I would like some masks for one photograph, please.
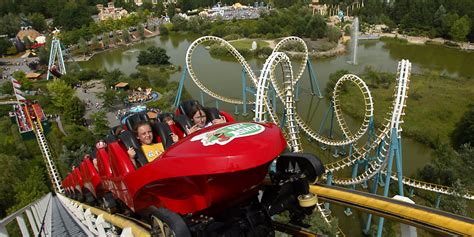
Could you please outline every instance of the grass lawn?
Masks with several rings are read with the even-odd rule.
[[[402,125],[403,133],[419,141],[429,145],[435,148],[440,142],[449,144],[450,134],[454,129],[456,124],[467,110],[470,103],[474,103],[474,80],[459,78],[454,79],[439,76],[434,73],[428,73],[423,75],[412,75],[409,87],[407,106],[405,112],[404,122]],[[392,103],[392,96],[395,83],[393,79],[391,85],[387,89],[380,86],[377,88],[371,88],[371,92],[374,99],[374,111],[376,124],[381,124]],[[343,110],[350,115],[360,119],[363,111],[361,95],[355,86],[351,86],[346,94],[341,97],[342,99]],[[370,81],[365,79],[367,84],[370,86]]]
[[[251,39],[242,39],[233,41],[230,42],[235,48],[240,49],[246,49],[250,50],[252,46],[253,41],[256,41],[257,43],[257,47],[260,48],[265,47],[269,47],[269,43],[264,41]]]

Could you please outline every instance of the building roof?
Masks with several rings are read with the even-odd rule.
[[[30,72],[26,74],[26,78],[30,79],[34,79],[38,78],[41,74],[41,73]]]
[[[116,84],[115,87],[118,88],[123,88],[129,85],[127,84],[129,83],[124,82],[120,82]]]
[[[28,29],[26,30],[20,30],[17,34],[17,38],[23,41],[23,39],[26,35],[29,39],[29,40],[33,42],[37,37],[41,36],[41,34],[37,31],[33,29]]]

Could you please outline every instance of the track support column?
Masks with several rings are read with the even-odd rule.
[[[182,74],[181,77],[178,88],[177,94],[175,98],[174,105],[174,106],[176,109],[179,105],[182,93],[183,88],[184,86],[184,82],[186,78],[187,74],[187,70],[188,70],[186,66],[185,66]]]
[[[386,197],[388,196],[391,177],[392,173],[393,160],[395,157],[396,166],[401,165],[400,140],[398,136],[397,128],[392,128],[390,136],[391,141],[390,146],[389,154],[387,158],[389,159],[388,161],[386,175],[385,179],[384,194],[382,194]],[[378,225],[377,233],[377,237],[381,237],[383,230],[384,218],[380,217]],[[402,181],[403,180],[399,179],[399,189],[398,191],[401,196],[403,196],[403,186]],[[401,167],[397,167],[397,175],[401,176],[402,172]]]

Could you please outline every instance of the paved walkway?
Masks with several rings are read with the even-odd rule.
[[[84,117],[88,120],[90,119],[92,114],[97,112],[102,109],[103,100],[98,97],[97,94],[106,90],[102,82],[103,81],[95,80],[85,83],[88,89],[83,91],[83,88],[77,88],[75,92],[76,96],[83,101],[90,105],[86,108],[86,112]],[[115,117],[115,112],[107,112],[106,115],[109,122],[109,126],[111,127],[119,125],[119,121]],[[96,107],[97,103],[101,106]]]

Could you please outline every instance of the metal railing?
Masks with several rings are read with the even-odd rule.
[[[57,195],[59,199],[69,211],[72,214],[93,234],[97,236],[103,236],[118,235],[119,232],[121,236],[136,236],[149,237],[150,235],[149,230],[126,218],[111,214],[104,211],[70,199],[60,194]]]
[[[5,237],[9,236],[7,229],[7,225],[15,220],[16,221],[21,232],[22,236],[30,236],[31,231],[34,236],[51,236],[51,203],[52,197],[51,192],[41,198],[37,201],[25,207],[6,217],[0,221],[0,237]],[[28,225],[24,218],[25,213],[28,221]]]

